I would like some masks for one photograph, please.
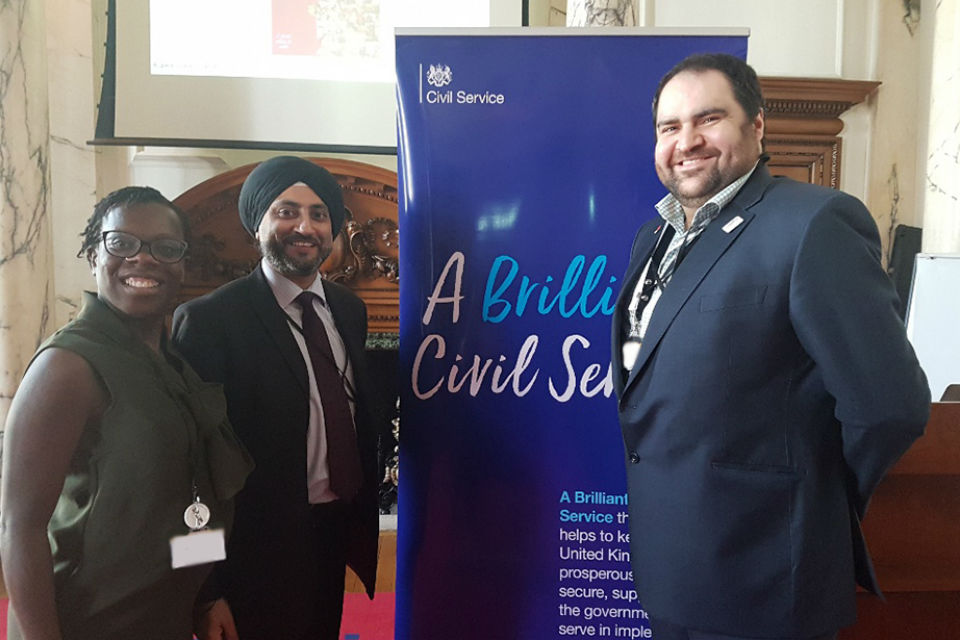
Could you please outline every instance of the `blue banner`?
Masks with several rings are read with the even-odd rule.
[[[523,30],[487,33],[397,34],[401,258],[400,339],[402,433],[398,547],[396,639],[403,640],[481,640],[576,637],[652,638],[643,612],[636,601],[629,560],[623,451],[610,372],[610,317],[635,230],[656,212],[652,206],[664,193],[653,167],[654,135],[650,105],[659,78],[686,54],[709,51],[746,56],[746,36],[652,35],[635,31]]]

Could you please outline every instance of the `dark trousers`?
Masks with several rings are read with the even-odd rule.
[[[315,535],[315,548],[318,554],[315,569],[317,573],[319,590],[315,597],[316,606],[309,633],[302,640],[338,640],[342,616],[345,582],[347,513],[345,504],[338,502],[311,505],[311,514]]]
[[[653,640],[756,640],[758,639],[738,636],[731,636],[694,630],[678,626],[661,620],[657,620],[651,617],[650,624],[653,634]],[[836,640],[836,633],[810,638],[779,638],[775,640]]]

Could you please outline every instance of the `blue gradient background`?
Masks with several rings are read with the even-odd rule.
[[[399,115],[401,441],[396,637],[400,640],[554,638],[558,627],[559,511],[562,490],[625,492],[623,452],[614,396],[575,397],[562,404],[549,395],[548,376],[562,387],[568,383],[560,348],[567,335],[581,334],[592,346],[573,350],[578,375],[595,362],[605,375],[610,360],[609,315],[562,317],[556,309],[544,316],[536,312],[536,294],[521,318],[512,313],[499,323],[483,322],[482,305],[489,269],[498,256],[509,255],[519,263],[519,273],[506,298],[513,303],[523,274],[558,291],[569,262],[584,254],[587,266],[598,256],[606,256],[607,264],[589,306],[594,306],[607,285],[617,292],[635,230],[655,213],[653,205],[664,193],[653,167],[654,136],[650,104],[658,79],[690,52],[716,51],[746,57],[746,36],[577,35],[397,36],[397,63]],[[443,390],[425,401],[413,396],[410,371],[419,345],[431,333],[445,337],[447,357],[426,360],[420,372],[427,388],[448,372],[456,354],[464,356],[459,366],[468,367],[476,353],[510,369],[527,335],[539,335],[539,346],[524,381],[538,368],[539,374],[528,395],[494,394],[486,383],[477,396]],[[505,105],[429,104],[419,98],[430,88],[424,75],[431,64],[449,65],[454,78],[446,89],[505,94]],[[420,322],[437,279],[455,250],[465,254],[460,320],[452,323],[452,304],[439,304],[428,327]],[[452,273],[442,294],[454,291]]]

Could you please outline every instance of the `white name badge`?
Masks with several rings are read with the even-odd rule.
[[[726,223],[722,228],[725,233],[729,233],[735,229],[743,222],[743,218],[738,215]]]
[[[637,340],[627,340],[622,345],[622,361],[623,367],[627,372],[631,371],[636,361],[640,351],[641,343]]]
[[[212,530],[196,531],[186,535],[172,537],[170,541],[172,564],[174,569],[219,561],[226,559],[224,532],[221,528]]]

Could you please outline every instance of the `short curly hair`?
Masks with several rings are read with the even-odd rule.
[[[180,223],[184,238],[189,244],[189,220],[186,214],[157,190],[151,187],[141,186],[129,186],[111,192],[97,203],[91,216],[87,221],[85,229],[80,235],[82,239],[82,244],[76,257],[90,257],[101,241],[103,219],[113,208],[152,203],[163,205],[175,213]]]

